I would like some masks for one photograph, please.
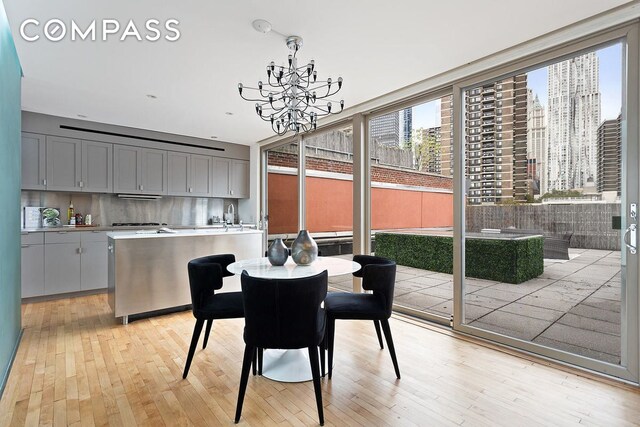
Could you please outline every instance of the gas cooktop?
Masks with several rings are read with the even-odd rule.
[[[164,226],[168,225],[166,223],[148,222],[120,222],[116,223],[112,223],[112,227],[127,226]]]

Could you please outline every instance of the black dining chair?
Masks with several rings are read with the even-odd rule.
[[[235,256],[231,254],[222,254],[203,257],[192,260],[188,263],[188,272],[192,303],[192,310],[196,321],[183,375],[183,380],[187,377],[205,320],[207,325],[203,343],[203,350],[207,345],[209,336],[211,331],[213,320],[221,319],[240,318],[244,317],[243,301],[241,292],[216,293],[215,291],[221,289],[223,285],[223,278],[234,275],[227,270],[227,266],[235,261]]]
[[[328,275],[326,271],[314,276],[292,279],[267,279],[251,277],[244,271],[241,277],[245,316],[245,324],[244,335],[245,347],[235,420],[236,424],[240,420],[248,379],[251,362],[255,359],[256,349],[308,349],[320,425],[324,425],[324,419],[321,390],[318,352],[324,348],[324,342],[326,317],[321,305],[327,293]]]
[[[343,319],[373,320],[379,342],[380,348],[384,349],[380,328],[384,333],[387,343],[397,378],[401,378],[390,328],[388,320],[392,312],[396,269],[396,265],[394,261],[379,257],[364,255],[355,255],[353,260],[361,265],[361,269],[352,274],[362,279],[362,286],[365,290],[374,291],[370,293],[359,293],[331,292],[325,299],[324,307],[327,314],[327,337],[326,344],[328,348],[328,375],[330,380],[332,376],[335,329],[335,320]]]

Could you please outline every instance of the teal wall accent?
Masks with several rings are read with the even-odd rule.
[[[21,276],[20,215],[21,159],[21,82],[22,72],[2,0],[0,0],[0,204],[3,208],[3,217],[0,223],[0,394],[4,387],[21,331]]]

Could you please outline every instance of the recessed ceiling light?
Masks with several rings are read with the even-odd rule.
[[[232,112],[225,112],[226,115],[231,116],[235,113]]]
[[[156,96],[152,94],[147,94],[146,96],[151,99],[157,99],[157,96]]]
[[[211,139],[216,139],[219,137],[215,136],[210,136]]]
[[[87,116],[82,114],[78,114],[76,115],[80,118],[87,118]]]

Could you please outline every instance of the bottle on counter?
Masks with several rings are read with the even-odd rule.
[[[75,216],[73,204],[71,199],[70,201],[70,204],[68,210],[68,218],[67,222],[70,226],[71,225],[75,225]],[[73,224],[72,223],[72,218],[73,220]]]
[[[92,225],[92,215],[90,214],[86,214],[84,221],[84,224],[87,225]]]
[[[75,224],[78,225],[83,225],[83,215],[80,213],[76,213],[75,216]]]

